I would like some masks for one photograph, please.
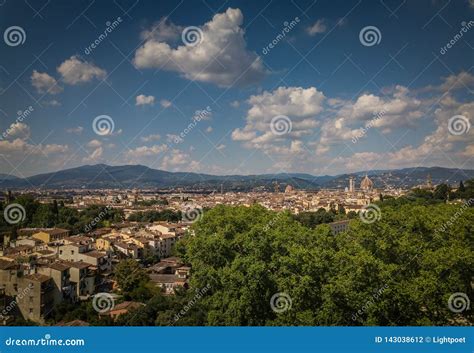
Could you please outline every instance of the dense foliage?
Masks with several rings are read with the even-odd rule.
[[[97,205],[88,207],[80,211],[66,206],[62,203],[55,202],[48,204],[39,203],[32,196],[26,195],[22,195],[11,201],[17,203],[23,206],[25,210],[25,219],[21,222],[13,226],[7,223],[4,217],[0,217],[0,232],[15,233],[17,228],[32,227],[58,227],[71,230],[72,234],[76,234],[84,232],[88,228],[97,228],[110,226],[113,222],[121,222],[124,218],[122,210]],[[8,205],[0,203],[0,213],[3,215],[4,208]],[[96,219],[98,220],[94,226],[90,223]]]
[[[349,231],[332,236],[328,226],[323,225],[311,230],[294,221],[289,214],[277,214],[260,207],[217,207],[207,213],[201,221],[195,224],[195,235],[186,239],[180,248],[181,255],[193,266],[192,287],[201,288],[209,285],[210,289],[198,304],[201,312],[206,312],[205,324],[212,325],[443,325],[468,323],[472,318],[472,311],[456,314],[449,310],[447,303],[452,293],[461,292],[472,297],[471,283],[474,265],[473,250],[474,209],[445,204],[427,205],[406,204],[398,207],[382,206],[382,218],[373,224],[366,224],[357,219],[352,222]],[[286,293],[291,299],[291,309],[278,313],[271,309],[270,300],[275,293]]]
[[[177,211],[178,212],[168,209],[166,209],[162,211],[152,211],[138,212],[133,214],[129,216],[128,220],[134,222],[132,221],[143,222],[153,222],[158,221],[177,222],[182,219],[181,212]]]

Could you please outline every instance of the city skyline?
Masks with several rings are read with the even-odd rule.
[[[33,9],[28,3],[13,4],[7,1],[0,9],[3,36],[0,78],[1,98],[0,123],[0,172],[21,177],[99,163],[110,165],[140,164],[155,169],[225,175],[305,172],[314,175],[334,175],[367,170],[394,169],[418,166],[437,166],[465,169],[474,169],[471,121],[474,113],[472,60],[473,22],[468,20],[474,9],[472,1],[448,2],[426,1],[417,3],[363,2],[315,3],[311,1],[254,3],[243,1],[185,3],[173,1],[158,5],[149,2],[121,1],[109,6],[95,2],[67,4],[47,2]]]

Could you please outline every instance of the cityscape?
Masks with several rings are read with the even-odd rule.
[[[183,326],[307,326],[468,327],[474,325],[474,128],[473,17],[474,1],[352,1],[274,0],[255,2],[241,0],[155,1],[133,0],[89,1],[0,1],[3,39],[0,76],[0,327]]]

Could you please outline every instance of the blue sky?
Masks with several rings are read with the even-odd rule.
[[[0,172],[26,176],[88,164],[104,163],[112,165],[142,164],[159,169],[217,174],[243,174],[277,172],[305,172],[317,175],[376,169],[388,169],[421,165],[474,168],[473,123],[474,2],[466,0],[452,1],[234,1],[24,1],[2,0],[0,8],[2,38],[0,62]],[[113,130],[96,130],[112,123]]]

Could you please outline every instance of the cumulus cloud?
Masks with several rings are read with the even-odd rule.
[[[317,34],[324,33],[327,29],[327,27],[324,20],[323,19],[319,19],[311,26],[307,28],[307,33],[311,36],[313,36]]]
[[[145,157],[155,156],[155,157],[164,152],[167,151],[168,147],[165,143],[161,145],[154,145],[149,147],[147,146],[141,146],[134,149],[129,150],[126,154],[126,157],[130,159],[131,160],[142,160],[144,156]]]
[[[17,138],[22,140],[26,140],[30,137],[31,133],[30,127],[27,125],[23,123],[19,122],[14,122],[16,123],[11,124],[9,128],[7,130],[7,138]]]
[[[141,94],[136,97],[136,106],[147,105],[154,105],[155,101],[155,97],[151,95],[150,96],[146,96],[146,95]]]
[[[271,128],[272,120],[277,116],[285,116],[291,120],[291,132],[286,136],[294,139],[311,133],[318,124],[317,116],[323,109],[324,95],[315,88],[311,87],[306,89],[301,87],[281,87],[271,92],[266,91],[259,95],[255,95],[250,97],[247,102],[250,106],[247,113],[245,127],[236,129],[232,133],[232,139],[238,141],[246,141],[246,146],[253,148],[277,150],[274,142],[281,141],[284,137],[273,133]]]
[[[155,36],[152,30],[141,35],[148,39],[135,53],[134,63],[137,68],[158,68],[179,73],[186,79],[212,83],[225,87],[235,85],[246,85],[255,83],[261,80],[266,73],[261,58],[254,53],[247,50],[244,35],[244,31],[241,27],[243,20],[243,15],[240,9],[229,8],[225,13],[216,14],[212,20],[199,27],[202,34],[200,43],[193,45],[181,45],[175,48],[165,41],[164,35]],[[165,22],[161,26],[169,29],[171,25]],[[181,29],[181,27],[172,28],[171,32],[175,33],[177,28]],[[158,29],[154,33],[161,33]]]
[[[72,56],[63,62],[57,69],[61,76],[63,81],[68,84],[73,85],[89,82],[95,79],[100,79],[106,77],[106,71],[89,62],[83,60],[77,56]]]
[[[156,141],[160,139],[162,137],[158,134],[152,134],[150,135],[141,137],[141,140],[146,143],[149,142]]]
[[[35,87],[38,92],[42,94],[46,93],[53,94],[57,94],[63,92],[63,87],[59,86],[57,80],[48,74],[46,73],[41,73],[35,70],[34,70],[31,77],[31,82],[33,87]]]
[[[90,148],[96,148],[102,146],[102,142],[96,139],[94,139],[90,141],[86,146]]]
[[[160,21],[156,22],[150,29],[144,30],[141,34],[141,39],[145,41],[152,40],[160,42],[176,41],[181,35],[183,27],[174,24],[168,20],[168,17],[163,17]]]

